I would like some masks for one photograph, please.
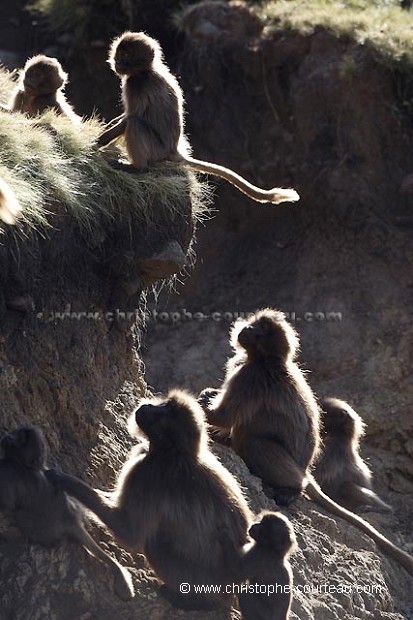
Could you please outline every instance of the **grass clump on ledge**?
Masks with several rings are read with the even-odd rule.
[[[168,162],[161,163],[146,172],[129,173],[113,169],[93,144],[102,129],[101,123],[95,119],[86,120],[80,125],[73,124],[69,120],[50,111],[35,119],[31,119],[19,113],[0,112],[0,175],[14,191],[22,207],[23,213],[18,225],[22,228],[44,228],[47,233],[48,213],[55,211],[55,205],[59,203],[59,214],[64,213],[76,220],[82,229],[90,233],[110,220],[156,227],[161,228],[187,211],[191,199],[193,219],[201,219],[207,209],[208,199],[208,188],[206,184],[198,182],[196,176],[182,166]],[[118,148],[113,148],[114,157],[123,154]]]
[[[309,35],[318,25],[330,30],[338,36],[349,35],[361,44],[366,44],[395,59],[403,58],[413,63],[413,11],[406,11],[401,9],[399,0],[275,0],[267,2],[261,2],[256,11],[268,23],[269,28],[273,24],[282,29],[290,28]]]

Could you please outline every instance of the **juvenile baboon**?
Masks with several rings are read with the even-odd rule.
[[[52,479],[64,490],[90,509],[106,525],[112,530],[119,542],[128,548],[144,553],[163,585],[160,592],[174,605],[186,609],[208,608],[223,602],[229,602],[226,593],[194,594],[194,586],[208,584],[229,584],[237,580],[239,551],[247,541],[247,531],[251,516],[248,506],[236,481],[209,450],[204,415],[196,400],[185,392],[174,390],[163,400],[156,399],[141,404],[135,413],[136,423],[150,443],[148,452],[140,450],[131,454],[120,474],[112,504],[105,500],[94,490],[78,479],[58,472],[51,472]],[[190,585],[189,594],[182,594],[178,588],[183,582]],[[228,535],[227,544],[220,535],[222,528]]]
[[[110,122],[106,130],[98,140],[98,146],[105,146],[123,134],[125,138],[128,155],[134,167],[142,169],[163,160],[172,160],[186,163],[196,170],[219,176],[225,179],[256,201],[277,203],[298,201],[299,197],[295,190],[276,188],[266,191],[255,187],[233,171],[217,165],[195,159],[190,156],[190,145],[184,134],[183,113],[183,96],[179,84],[164,62],[161,48],[158,42],[142,32],[127,32],[114,40],[110,51],[109,62],[112,68],[122,81],[122,95],[124,107],[124,113]]]
[[[58,113],[66,116],[73,122],[79,123],[80,119],[75,113],[72,108],[68,103],[62,90],[67,82],[68,76],[63,70],[60,63],[57,59],[41,55],[37,55],[27,61],[24,68],[21,72],[18,86],[10,102],[10,107],[13,112],[19,111],[26,114],[31,117],[37,116],[50,108],[55,110]]]
[[[16,218],[20,215],[21,211],[21,207],[14,193],[8,185],[0,177],[0,219],[7,224],[15,224]]]
[[[117,595],[127,601],[135,595],[129,573],[100,548],[84,528],[82,518],[82,510],[79,504],[71,499],[60,489],[47,479],[46,460],[47,448],[43,433],[37,427],[22,427],[6,434],[0,442],[1,457],[0,462],[0,509],[10,516],[22,533],[29,541],[49,547],[58,544],[64,540],[70,540],[83,546],[89,553],[108,566],[114,578],[114,588]]]
[[[248,590],[239,596],[240,608],[244,620],[285,620],[289,619],[293,590],[293,574],[288,560],[289,556],[297,547],[295,535],[291,524],[288,519],[280,513],[265,512],[257,517],[257,522],[250,527],[249,534],[253,541],[245,546],[242,564],[243,577],[248,579],[247,586]]]
[[[361,418],[347,402],[334,398],[327,398],[320,401],[322,412],[322,430],[323,444],[313,472],[314,476],[324,492],[335,501],[351,511],[366,508],[370,508],[382,510],[391,510],[391,507],[379,498],[372,488],[372,476],[370,470],[359,454],[360,440],[364,433],[365,424]]]
[[[321,489],[311,473],[320,447],[319,408],[313,393],[295,359],[299,344],[298,336],[282,312],[267,308],[256,312],[249,320],[237,320],[232,328],[231,341],[236,353],[228,360],[226,375],[222,388],[206,408],[208,421],[214,426],[231,432],[231,446],[243,458],[250,470],[274,488],[276,502],[286,505],[296,496],[304,491],[321,506],[352,523],[375,540],[379,547],[403,565],[409,572],[413,574],[413,558],[393,544],[363,519],[334,502]]]

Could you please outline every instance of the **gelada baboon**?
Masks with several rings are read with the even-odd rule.
[[[124,600],[128,600],[133,597],[133,587],[129,573],[99,547],[83,526],[81,507],[61,490],[47,479],[46,461],[47,449],[43,433],[36,427],[23,427],[5,434],[0,443],[1,456],[0,463],[0,509],[6,513],[29,541],[49,547],[66,540],[75,542],[83,546],[89,553],[108,566],[114,578],[114,587],[116,594]]]
[[[314,476],[324,492],[335,501],[351,511],[368,508],[390,511],[391,507],[379,498],[372,488],[372,476],[370,470],[359,454],[360,440],[364,433],[365,424],[362,419],[350,405],[344,401],[334,398],[321,399],[322,432],[323,444],[313,472]]]
[[[64,490],[90,509],[101,521],[111,529],[120,543],[129,549],[144,553],[150,565],[163,583],[161,593],[173,604],[184,609],[210,608],[217,604],[230,602],[225,594],[194,594],[195,585],[234,583],[237,577],[238,550],[247,542],[247,532],[251,516],[248,506],[236,481],[209,450],[204,414],[196,400],[185,392],[175,390],[170,392],[166,400],[154,400],[141,404],[135,413],[135,420],[140,430],[150,442],[148,453],[141,450],[132,454],[125,464],[118,481],[113,503],[109,504],[94,490],[78,479],[58,472],[52,472],[53,479]],[[188,594],[181,594],[179,588],[182,583],[190,584]],[[221,529],[227,533],[228,541],[222,540]]]
[[[295,190],[276,188],[266,191],[253,186],[240,176],[227,168],[195,159],[190,156],[190,146],[184,134],[183,117],[183,96],[180,86],[163,60],[162,51],[158,42],[142,32],[127,32],[114,40],[110,51],[109,62],[113,70],[122,80],[122,94],[125,113],[112,120],[98,140],[98,146],[105,146],[120,136],[124,135],[129,158],[135,168],[144,169],[157,162],[164,160],[182,161],[199,171],[221,176],[257,202],[296,202],[300,198]]]
[[[21,207],[14,193],[8,185],[0,177],[0,219],[7,224],[15,224],[16,218],[20,215],[21,211]]]
[[[298,336],[282,312],[267,308],[257,312],[247,320],[237,320],[232,329],[231,340],[236,353],[228,360],[226,376],[222,388],[206,407],[208,420],[213,426],[230,431],[232,448],[244,459],[251,472],[260,477],[275,490],[275,499],[280,504],[288,504],[291,499],[304,491],[321,506],[332,513],[345,519],[369,535],[383,549],[413,574],[413,558],[394,545],[363,519],[334,502],[321,489],[311,473],[320,447],[319,408],[313,393],[295,359],[299,343]]]
[[[14,112],[18,111],[26,114],[31,117],[41,114],[49,108],[53,109],[58,113],[66,116],[73,122],[79,122],[80,118],[75,114],[72,108],[68,103],[62,90],[67,82],[68,76],[63,70],[60,63],[57,59],[41,55],[37,55],[27,61],[24,68],[21,72],[18,86],[10,102],[10,109]]]
[[[254,523],[249,530],[249,534],[253,541],[244,547],[244,556],[242,560],[242,570],[243,578],[247,578],[247,591],[240,594],[239,599],[243,620],[288,620],[293,592],[293,574],[288,560],[289,556],[297,547],[295,535],[291,524],[288,519],[280,513],[265,512],[257,517],[258,522]],[[265,586],[265,592],[261,586]]]

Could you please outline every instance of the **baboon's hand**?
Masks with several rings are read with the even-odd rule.
[[[204,408],[207,408],[210,404],[211,400],[219,393],[219,390],[214,388],[210,387],[206,388],[200,392],[197,398],[198,403]]]

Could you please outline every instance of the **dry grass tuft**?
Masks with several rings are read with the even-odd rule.
[[[141,221],[144,225],[161,226],[166,222],[158,222],[159,203],[163,205],[163,216],[174,220],[180,213],[189,196],[192,200],[194,219],[202,219],[206,212],[210,196],[208,186],[198,181],[196,176],[182,166],[167,162],[158,165],[144,173],[126,173],[112,168],[93,144],[102,128],[101,123],[95,119],[86,120],[79,126],[72,123],[66,118],[49,111],[35,119],[30,119],[21,114],[0,111],[0,175],[14,191],[23,209],[20,225],[35,228],[47,226],[47,214],[56,202],[61,203],[69,215],[77,220],[82,228],[92,234],[98,222],[114,218],[131,222]],[[10,84],[10,75],[0,69],[0,93],[5,92]],[[113,155],[122,156],[122,151],[115,147]]]

